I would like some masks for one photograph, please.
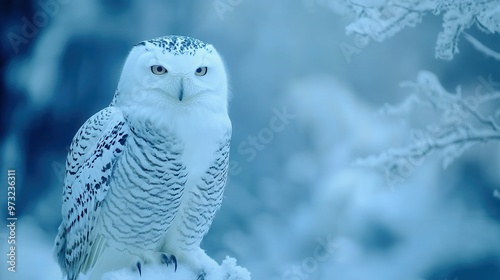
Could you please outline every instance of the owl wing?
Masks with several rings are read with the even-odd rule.
[[[107,107],[89,118],[79,130],[73,139],[67,159],[63,193],[62,220],[55,242],[54,250],[59,263],[70,280],[76,279],[83,266],[87,267],[95,261],[91,248],[98,246],[92,231],[99,215],[101,203],[105,197],[109,187],[109,183],[114,164],[124,149],[129,132],[128,126],[120,110],[114,107]]]
[[[220,207],[222,202],[224,189],[226,184],[228,172],[229,159],[231,135],[231,129],[229,129],[223,138],[219,143],[219,147],[216,153],[216,156],[213,163],[205,173],[205,176],[202,177],[202,184],[198,186],[202,191],[206,205],[205,206],[205,213],[209,217],[207,225],[204,226],[203,231],[203,235],[206,234],[216,213]]]
[[[183,236],[186,236],[183,249],[189,250],[193,245],[199,247],[202,239],[209,229],[212,223],[216,213],[220,208],[227,179],[228,171],[231,134],[230,128],[219,142],[219,146],[215,153],[215,157],[213,162],[205,172],[198,182],[197,187],[199,194],[193,196],[192,207],[184,208],[184,215],[189,218],[183,220],[184,225],[183,230]],[[191,217],[198,217],[196,220]],[[192,234],[193,231],[198,234]],[[195,237],[193,238],[186,238],[188,237]]]

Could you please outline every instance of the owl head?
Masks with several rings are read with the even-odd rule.
[[[226,73],[222,59],[213,46],[197,39],[184,36],[165,36],[141,42],[133,47],[124,65],[116,93],[112,103],[116,106],[168,109],[182,110],[194,106],[202,106],[217,110],[227,110],[228,94],[228,89]]]

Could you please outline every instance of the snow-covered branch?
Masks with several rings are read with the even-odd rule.
[[[420,23],[425,15],[431,13],[442,16],[443,24],[443,29],[438,36],[436,46],[436,58],[451,60],[458,51],[458,41],[462,33],[475,23],[481,31],[488,33],[500,33],[500,0],[459,0],[455,1],[447,0],[399,0],[377,1],[355,0],[330,0],[329,5],[334,11],[344,16],[354,16],[354,21],[346,27],[347,34],[356,34],[369,37],[380,42],[394,35],[408,26],[413,27]],[[475,42],[471,42],[475,47],[480,46]]]
[[[174,270],[173,266],[162,265],[158,264],[152,265],[145,265],[140,273],[136,270],[135,271],[129,268],[125,268],[117,271],[109,272],[103,275],[102,280],[163,280],[167,279],[172,280],[197,280],[201,279],[208,280],[250,280],[250,274],[247,269],[238,266],[234,258],[227,257],[220,266],[209,272],[203,278],[199,278],[196,272],[191,270],[189,267],[181,263],[178,264],[177,270]],[[80,280],[86,280],[85,277],[80,277]]]
[[[479,143],[500,142],[500,126],[498,122],[498,112],[492,104],[500,99],[500,92],[492,90],[500,84],[500,83],[494,82],[490,76],[487,80],[482,77],[478,78],[480,84],[475,89],[475,93],[463,96],[459,87],[456,93],[450,93],[443,88],[434,74],[429,72],[420,72],[416,82],[404,82],[403,86],[410,87],[414,92],[399,106],[391,106],[387,105],[379,112],[386,114],[409,112],[418,105],[431,106],[440,116],[440,122],[429,126],[424,130],[413,130],[413,142],[406,147],[389,149],[381,154],[367,157],[356,161],[357,165],[383,168],[388,184],[393,185],[404,180],[408,175],[408,170],[420,165],[426,157],[436,151],[440,152],[443,162],[443,167],[445,168],[472,146]]]

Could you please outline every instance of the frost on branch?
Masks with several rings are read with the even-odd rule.
[[[356,160],[357,165],[382,168],[388,183],[392,185],[403,181],[409,167],[413,168],[420,165],[425,158],[435,152],[439,153],[443,160],[443,167],[445,168],[456,159],[461,156],[464,151],[479,143],[500,142],[500,126],[498,122],[500,115],[498,104],[500,100],[500,92],[493,89],[500,86],[500,82],[494,82],[490,75],[486,80],[483,76],[478,78],[479,84],[475,89],[474,93],[463,96],[459,87],[456,93],[447,92],[441,85],[436,76],[429,72],[420,72],[416,82],[403,82],[402,86],[410,88],[413,92],[400,106],[393,106],[387,105],[381,109],[381,114],[395,114],[408,113],[418,106],[427,106],[433,109],[439,116],[440,122],[430,125],[424,130],[415,130],[412,136],[412,143],[406,147],[390,149],[378,155]]]
[[[386,1],[380,0],[375,1],[361,0],[354,1],[344,0],[329,0],[330,6],[336,12],[345,16],[354,16],[354,21],[346,27],[347,34],[356,34],[369,37],[380,42],[394,35],[408,26],[413,27],[420,22],[425,15],[429,13],[442,16],[443,28],[438,36],[436,46],[436,58],[451,60],[458,51],[458,41],[462,33],[475,23],[481,31],[488,33],[500,33],[500,0],[390,0]]]

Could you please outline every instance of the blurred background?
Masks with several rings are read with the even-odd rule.
[[[379,116],[376,112],[387,103],[398,104],[409,94],[399,86],[400,81],[415,80],[421,70],[433,71],[448,91],[453,92],[460,84],[464,93],[478,87],[478,77],[492,76],[495,81],[500,80],[499,63],[477,51],[465,39],[459,42],[460,53],[451,61],[436,60],[434,54],[437,35],[442,27],[441,17],[429,14],[414,28],[408,28],[383,42],[357,42],[355,36],[346,36],[345,27],[353,19],[339,15],[324,1],[305,0],[301,1],[197,0],[177,1],[87,0],[1,1],[2,37],[1,41],[0,144],[0,213],[6,221],[7,169],[15,169],[17,177],[16,201],[17,227],[17,273],[7,272],[7,229],[0,226],[1,279],[60,279],[61,275],[51,250],[61,216],[61,196],[65,157],[74,134],[86,119],[110,103],[125,59],[131,47],[139,41],[172,34],[191,36],[213,44],[224,58],[230,77],[231,91],[230,114],[233,124],[230,176],[222,207],[201,246],[219,263],[229,254],[250,271],[253,279],[364,279],[433,280],[500,279],[500,200],[493,196],[494,189],[500,190],[500,150],[495,143],[474,146],[444,170],[438,153],[428,157],[395,186],[389,186],[381,170],[353,166],[354,160],[410,143],[411,128],[417,124],[437,122],[432,116],[418,111],[406,117]],[[489,46],[500,47],[499,35],[486,35],[473,26],[468,32]],[[275,130],[271,123],[276,118],[282,126]]]

